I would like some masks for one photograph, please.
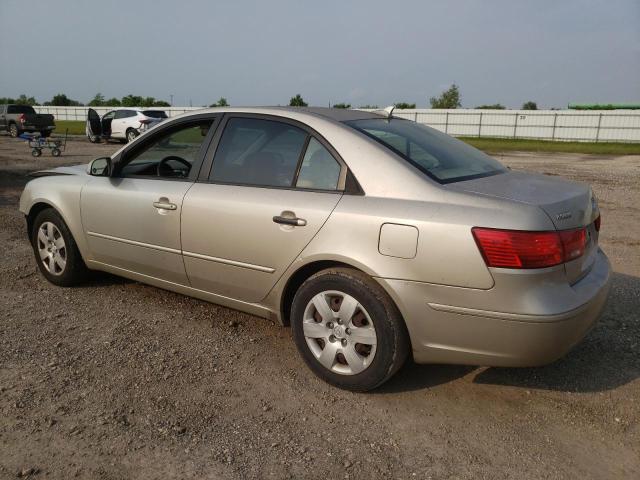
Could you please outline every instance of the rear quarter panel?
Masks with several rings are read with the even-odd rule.
[[[500,200],[477,198],[473,196],[447,192],[443,189],[439,194],[441,200],[401,200],[363,196],[344,196],[324,226],[299,257],[299,263],[328,259],[345,262],[359,268],[374,277],[424,282],[442,285],[480,289],[491,289],[495,283],[480,253],[471,233],[472,226],[485,226],[531,230],[549,228],[550,220],[539,208]],[[380,254],[379,243],[381,226],[386,223],[414,226],[418,231],[417,246],[414,258],[401,258]]]

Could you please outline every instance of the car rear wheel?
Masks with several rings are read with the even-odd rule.
[[[409,341],[405,325],[398,309],[382,288],[366,275],[356,270],[345,268],[336,268],[322,271],[314,275],[304,282],[294,297],[291,315],[293,334],[296,345],[306,363],[316,375],[335,386],[354,391],[366,391],[376,388],[389,379],[404,363],[409,353]]]
[[[19,136],[20,134],[20,132],[16,124],[14,123],[13,123],[9,125],[9,135],[13,138],[15,138]]]
[[[132,142],[139,135],[137,131],[133,129],[129,129],[126,133],[126,138],[127,142]]]
[[[48,281],[59,286],[73,286],[83,281],[87,274],[87,269],[69,229],[59,214],[53,208],[47,208],[39,213],[34,220],[31,235],[32,244],[39,269]]]

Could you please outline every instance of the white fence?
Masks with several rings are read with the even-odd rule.
[[[640,142],[640,111],[628,110],[605,111],[545,110],[486,110],[464,109],[441,110],[433,109],[417,109],[415,110],[395,110],[394,115],[419,122],[455,136],[464,136],[531,139],[540,139],[556,141],[625,142]]]
[[[88,106],[76,107],[48,106],[33,106],[37,113],[49,114],[53,114],[56,120],[80,120],[85,121],[87,117],[88,108],[92,108],[101,116],[114,109],[127,107],[86,107]],[[166,112],[169,117],[175,116],[184,113],[188,111],[201,109],[203,107],[149,107],[148,110],[161,110]]]
[[[640,142],[640,111],[629,110],[599,111],[551,110],[486,110],[464,109],[414,109],[412,110],[395,110],[393,115],[416,121],[455,136],[466,136],[504,138],[537,139],[557,141],[626,142]],[[88,107],[71,107],[35,106],[36,112],[53,114],[58,120],[86,120]],[[167,112],[170,117],[189,111],[196,110],[202,107],[155,107]],[[116,107],[95,107],[96,111],[101,115]]]

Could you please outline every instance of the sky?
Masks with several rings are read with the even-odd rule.
[[[361,0],[231,0],[132,0],[34,0],[30,1],[0,0],[0,97],[27,94],[42,102],[61,92],[86,103],[99,91],[108,98],[134,94],[172,100],[175,106],[207,105],[224,96],[233,105],[284,105],[299,92],[310,105],[323,106],[344,101],[356,107],[367,104],[383,106],[402,101],[428,108],[428,100],[454,83],[459,85],[463,107],[497,103],[516,109],[530,99],[542,107],[565,107],[570,102],[640,102],[640,0]]]

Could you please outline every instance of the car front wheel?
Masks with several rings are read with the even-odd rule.
[[[291,314],[293,334],[296,345],[306,363],[320,378],[338,387],[355,391],[366,391],[376,388],[393,376],[406,360],[409,350],[408,336],[404,322],[396,306],[380,286],[373,280],[359,271],[346,268],[336,268],[322,271],[314,275],[304,282],[294,297]]]
[[[73,237],[61,216],[53,208],[47,208],[37,215],[32,225],[31,239],[38,267],[47,280],[58,286],[72,286],[81,282],[86,278],[87,270]]]
[[[14,138],[18,137],[20,134],[20,132],[16,124],[12,123],[9,127],[9,135]]]

